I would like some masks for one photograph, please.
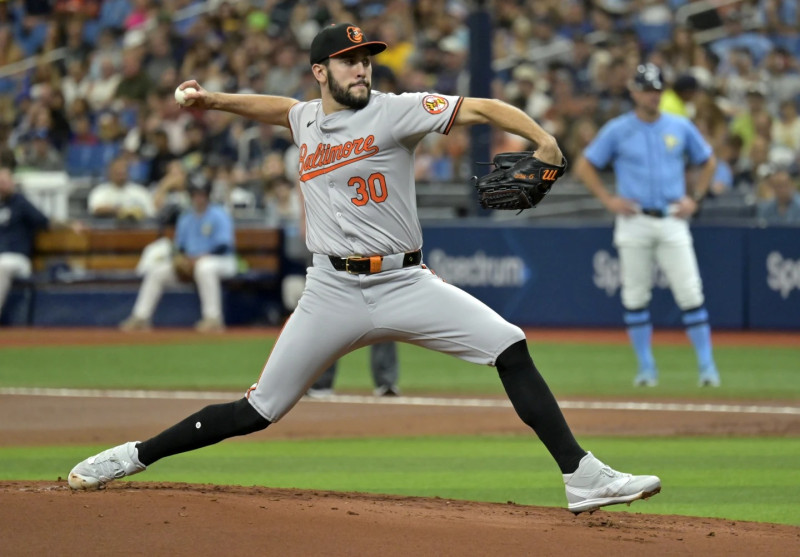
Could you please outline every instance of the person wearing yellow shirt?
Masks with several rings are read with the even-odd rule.
[[[675,82],[671,88],[663,92],[659,107],[660,111],[691,118],[695,115],[691,102],[699,87],[697,79],[693,76],[688,74],[684,74],[677,78]]]

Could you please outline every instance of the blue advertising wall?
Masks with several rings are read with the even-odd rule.
[[[748,231],[746,249],[748,262],[747,322],[751,328],[800,329],[800,228],[784,228],[782,229],[757,229]]]
[[[612,226],[572,227],[482,227],[459,226],[425,226],[424,260],[436,273],[482,300],[508,320],[522,326],[622,326],[618,258],[612,243]],[[713,326],[723,328],[779,328],[800,329],[800,229],[697,228],[693,232],[710,318]],[[662,274],[657,272],[650,310],[655,326],[681,327],[680,313]]]
[[[587,327],[623,327],[618,258],[612,243],[612,225],[574,226],[519,226],[499,225],[482,220],[478,222],[459,221],[458,226],[424,226],[424,262],[439,275],[482,300],[508,320],[522,326]],[[777,329],[800,330],[800,228],[771,228],[693,227],[693,234],[712,326],[725,329]],[[139,285],[80,285],[37,285],[35,292],[15,285],[0,316],[0,325],[67,326],[115,326],[130,313]],[[229,325],[272,324],[279,322],[283,312],[279,282],[269,288],[226,286],[223,297],[225,320]],[[193,286],[167,290],[153,319],[156,326],[191,326],[200,316],[199,302]],[[680,313],[662,274],[657,273],[650,309],[654,324],[659,327],[681,327]]]

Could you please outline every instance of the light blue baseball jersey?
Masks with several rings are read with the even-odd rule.
[[[669,204],[677,201],[684,196],[686,191],[685,174],[686,164],[699,165],[707,161],[712,154],[712,149],[692,122],[683,117],[664,113],[655,122],[649,123],[638,118],[634,112],[629,112],[607,122],[584,151],[585,158],[598,169],[603,169],[612,163],[616,178],[618,196],[637,202],[642,208],[666,210]]]
[[[176,227],[176,244],[178,248],[191,257],[209,254],[216,248],[223,246],[228,247],[224,254],[233,254],[235,239],[233,221],[224,208],[218,205],[210,205],[203,214],[198,214],[192,210],[188,210],[182,213],[178,220]]]

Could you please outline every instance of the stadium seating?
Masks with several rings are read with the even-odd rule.
[[[41,232],[37,237],[31,280],[18,282],[15,316],[5,318],[19,324],[56,326],[71,325],[106,326],[115,324],[129,312],[141,279],[134,270],[145,246],[159,237],[155,228],[115,229],[96,228],[83,233],[66,230]],[[283,309],[275,307],[274,299],[279,301],[283,262],[283,234],[280,229],[251,227],[236,229],[237,254],[240,261],[240,273],[222,282],[227,322],[237,324],[273,319]],[[196,296],[193,283],[176,288],[171,302],[167,299],[168,315],[161,324],[180,326],[191,324],[194,317]]]

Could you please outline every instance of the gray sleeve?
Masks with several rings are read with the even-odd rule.
[[[303,110],[308,104],[304,102],[294,104],[289,110],[288,117],[291,132],[293,140],[296,145],[299,145],[299,136],[300,122]]]
[[[392,134],[399,143],[407,143],[408,138],[419,137],[431,132],[447,134],[452,127],[461,104],[463,97],[434,94],[422,92],[388,96],[385,109],[387,113],[387,121],[392,121]]]

